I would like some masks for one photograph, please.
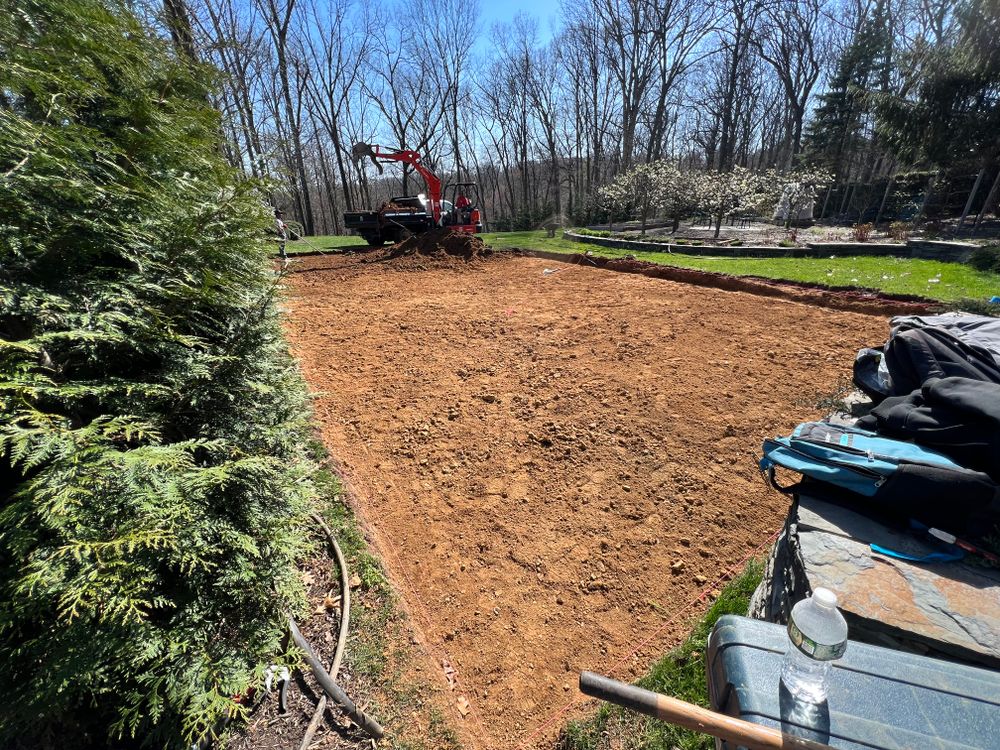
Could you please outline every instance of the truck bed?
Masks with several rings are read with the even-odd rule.
[[[383,212],[380,220],[380,212],[370,210],[345,212],[344,216],[345,226],[351,229],[378,229],[388,225],[399,224],[409,228],[422,228],[430,225],[431,219],[426,213],[403,209],[398,211],[391,210]]]
[[[434,225],[431,217],[425,212],[408,208],[396,210],[373,211],[369,210],[344,212],[344,226],[362,237],[371,245],[376,246],[389,242],[397,242],[410,234],[416,234],[424,231]]]

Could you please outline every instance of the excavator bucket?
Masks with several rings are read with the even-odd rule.
[[[357,142],[352,148],[351,153],[352,159],[358,167],[367,156],[378,169],[379,174],[383,174],[383,166],[377,161],[375,151],[371,145],[363,142]]]

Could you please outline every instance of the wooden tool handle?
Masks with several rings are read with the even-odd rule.
[[[749,722],[712,711],[687,702],[630,685],[590,672],[585,671],[580,674],[579,687],[584,694],[602,699],[685,728],[735,742],[752,750],[834,750],[828,745],[788,734],[776,729]]]

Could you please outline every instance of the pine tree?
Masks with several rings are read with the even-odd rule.
[[[284,613],[302,604],[302,586],[294,565],[304,549],[304,519],[313,495],[300,442],[306,419],[300,379],[285,350],[275,313],[275,281],[267,260],[267,213],[255,190],[222,162],[217,147],[219,116],[208,105],[212,71],[176,59],[170,45],[145,28],[119,0],[1,0],[0,9],[0,653],[6,689],[0,746],[89,747],[134,737],[153,747],[180,747],[241,706],[233,699],[261,681],[262,668],[280,652]]]
[[[888,90],[893,47],[885,0],[879,0],[869,17],[863,19],[853,40],[841,56],[827,92],[820,96],[815,115],[807,130],[805,147],[806,158],[810,163],[824,167],[839,177],[844,175],[848,166],[845,162],[854,152],[853,147],[862,135],[866,117],[872,111],[867,98],[872,91]]]
[[[951,43],[935,47],[919,46],[903,61],[902,68],[912,71],[903,94],[876,96],[880,135],[902,159],[936,168],[994,161],[1000,148],[1000,44],[1000,7],[995,0],[964,0],[956,10],[958,29]]]

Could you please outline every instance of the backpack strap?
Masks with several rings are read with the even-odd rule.
[[[760,468],[770,486],[781,493],[789,496],[793,496],[801,483],[797,482],[787,486],[783,486],[778,483],[775,471],[776,465],[770,462],[766,469],[762,465]]]

